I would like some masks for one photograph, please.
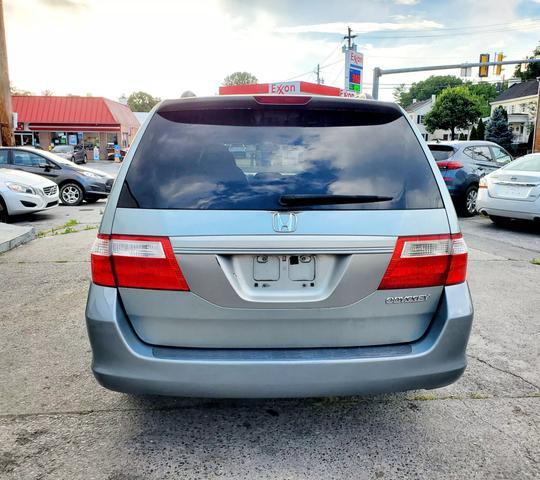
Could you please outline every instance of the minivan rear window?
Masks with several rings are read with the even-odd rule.
[[[451,146],[443,145],[428,145],[429,148],[433,156],[436,161],[441,161],[449,159],[455,152]]]
[[[373,196],[380,200],[364,203],[323,201],[294,206],[294,210],[320,210],[421,209],[442,208],[441,195],[426,156],[406,119],[399,114],[379,115],[371,113],[339,112],[333,110],[245,109],[201,110],[155,113],[138,146],[128,170],[117,207],[152,209],[284,210],[293,208],[283,204],[283,196],[322,196],[327,197]]]

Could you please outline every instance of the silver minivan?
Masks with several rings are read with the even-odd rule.
[[[465,352],[474,313],[466,280],[467,252],[448,191],[427,146],[400,106],[376,101],[325,97],[260,95],[165,100],[156,107],[139,132],[116,178],[91,255],[92,278],[85,315],[93,353],[93,373],[104,387],[127,393],[214,397],[288,397],[360,394],[440,387],[457,380],[467,366]]]

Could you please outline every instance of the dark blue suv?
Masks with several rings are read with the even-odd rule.
[[[512,156],[502,147],[492,142],[486,141],[474,141],[457,141],[434,143],[428,145],[439,168],[458,212],[464,216],[474,216],[477,212],[476,203],[480,178],[513,160]]]

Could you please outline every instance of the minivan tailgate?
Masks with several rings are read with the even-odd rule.
[[[189,211],[117,209],[113,227],[114,234],[150,235],[157,232],[170,238],[177,260],[190,288],[190,292],[148,290],[128,288],[119,289],[123,305],[134,329],[141,339],[152,345],[212,348],[267,348],[368,346],[411,342],[421,337],[428,327],[436,310],[443,287],[417,288],[381,291],[378,287],[389,263],[398,236],[449,233],[445,209],[394,211],[298,211],[298,227],[293,234],[276,233],[272,227],[271,212],[251,211]],[[304,255],[316,263],[313,280],[309,269],[297,274],[286,273],[288,280],[279,288],[253,285],[274,282],[266,271],[255,273],[254,264],[259,256],[273,257],[290,267],[290,258]],[[286,290],[288,284],[297,285],[297,291]],[[330,224],[332,235],[328,235]]]

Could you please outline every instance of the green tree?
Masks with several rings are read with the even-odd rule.
[[[485,125],[481,118],[480,118],[478,122],[478,124],[476,128],[477,138],[475,139],[480,140],[485,140]]]
[[[251,84],[256,84],[258,81],[257,77],[252,74],[248,72],[243,72],[239,71],[231,74],[225,77],[222,84],[224,86],[244,85]]]
[[[433,94],[437,95],[446,88],[458,86],[463,84],[463,81],[459,78],[452,75],[439,75],[435,76],[431,76],[424,80],[413,83],[411,87],[406,91],[404,84],[399,86],[394,90],[394,97],[397,103],[398,103],[404,108],[413,103],[413,99],[420,101],[429,99]]]
[[[456,129],[463,128],[467,128],[478,119],[481,113],[480,100],[474,95],[469,90],[465,85],[445,89],[437,98],[431,110],[424,118],[424,123],[427,130],[432,133],[437,129],[451,130],[452,141],[455,139]]]
[[[27,90],[17,88],[16,86],[12,85],[10,85],[10,91],[11,95],[22,96],[28,96],[32,95],[32,92]]]
[[[513,134],[509,126],[507,114],[506,110],[502,106],[498,106],[494,111],[491,117],[487,122],[485,139],[496,143],[504,147],[508,148],[511,144],[513,138]]]
[[[529,63],[522,71],[521,65],[517,65],[514,72],[514,76],[521,79],[522,81],[533,80],[540,76],[540,63]],[[540,58],[540,45],[534,49],[532,56],[526,58]]]
[[[158,97],[154,97],[148,93],[141,91],[131,93],[129,96],[127,102],[130,109],[135,112],[149,112],[157,103],[162,100]]]
[[[479,140],[479,139],[476,127],[473,125],[471,130],[469,139],[472,140]]]
[[[480,105],[481,111],[481,116],[486,117],[490,115],[491,108],[490,107],[490,102],[492,101],[499,95],[500,91],[497,91],[496,85],[483,82],[481,82],[476,84],[466,83],[471,93],[477,96],[481,101]]]

